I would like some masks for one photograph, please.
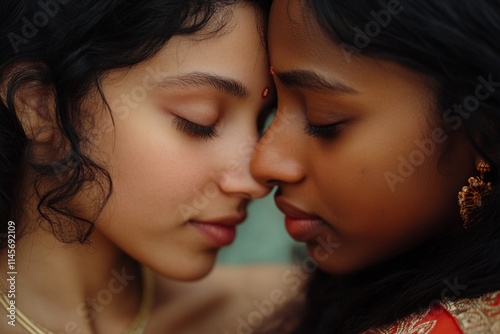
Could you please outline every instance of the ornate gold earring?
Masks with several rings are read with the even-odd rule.
[[[464,224],[464,228],[468,228],[476,217],[478,216],[477,210],[483,206],[485,198],[492,193],[493,190],[491,182],[484,182],[484,175],[491,171],[491,166],[485,161],[481,160],[476,167],[480,175],[476,177],[471,177],[468,179],[469,185],[462,188],[458,195],[458,201],[460,208],[460,213]]]

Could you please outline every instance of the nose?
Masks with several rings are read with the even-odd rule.
[[[252,199],[261,198],[267,195],[270,191],[271,187],[265,184],[256,181],[250,173],[250,162],[257,143],[257,138],[256,134],[248,135],[242,135],[243,139],[238,143],[233,143],[232,148],[227,147],[228,150],[232,150],[230,158],[226,163],[219,177],[219,186],[222,192],[237,197],[242,197],[246,199]]]
[[[251,172],[254,178],[261,183],[269,186],[286,184],[300,183],[305,177],[305,172],[300,160],[303,142],[301,135],[301,122],[298,115],[288,112],[278,106],[278,110],[276,116],[262,138],[257,145],[251,164]]]

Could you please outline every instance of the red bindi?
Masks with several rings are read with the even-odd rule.
[[[265,87],[263,91],[261,97],[262,95],[262,99],[264,99],[268,97],[269,93],[269,88],[267,87]]]

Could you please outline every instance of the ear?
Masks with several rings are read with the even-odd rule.
[[[20,122],[29,141],[33,144],[48,144],[53,140],[57,125],[55,119],[55,114],[54,95],[51,88],[40,83],[34,82],[29,82],[21,86],[16,93],[15,98],[15,103],[16,113]]]

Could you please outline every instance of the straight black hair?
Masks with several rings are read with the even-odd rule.
[[[347,57],[368,57],[388,60],[425,75],[433,85],[436,95],[435,118],[448,132],[465,131],[478,151],[493,168],[487,179],[493,183],[494,191],[478,212],[471,226],[466,230],[446,233],[390,260],[346,277],[338,277],[319,270],[313,273],[305,288],[303,300],[287,309],[281,321],[271,323],[264,333],[323,334],[359,333],[391,324],[413,313],[420,313],[438,303],[465,298],[474,298],[491,292],[500,291],[500,115],[500,44],[497,37],[500,33],[500,2],[487,0],[468,1],[460,0],[303,0],[307,19],[312,15],[332,42],[341,46]],[[485,99],[476,99],[477,88],[481,83],[491,94]],[[470,103],[467,113],[459,113],[454,105]],[[297,324],[293,330],[289,330],[291,322]],[[451,139],[448,145],[455,145]]]

